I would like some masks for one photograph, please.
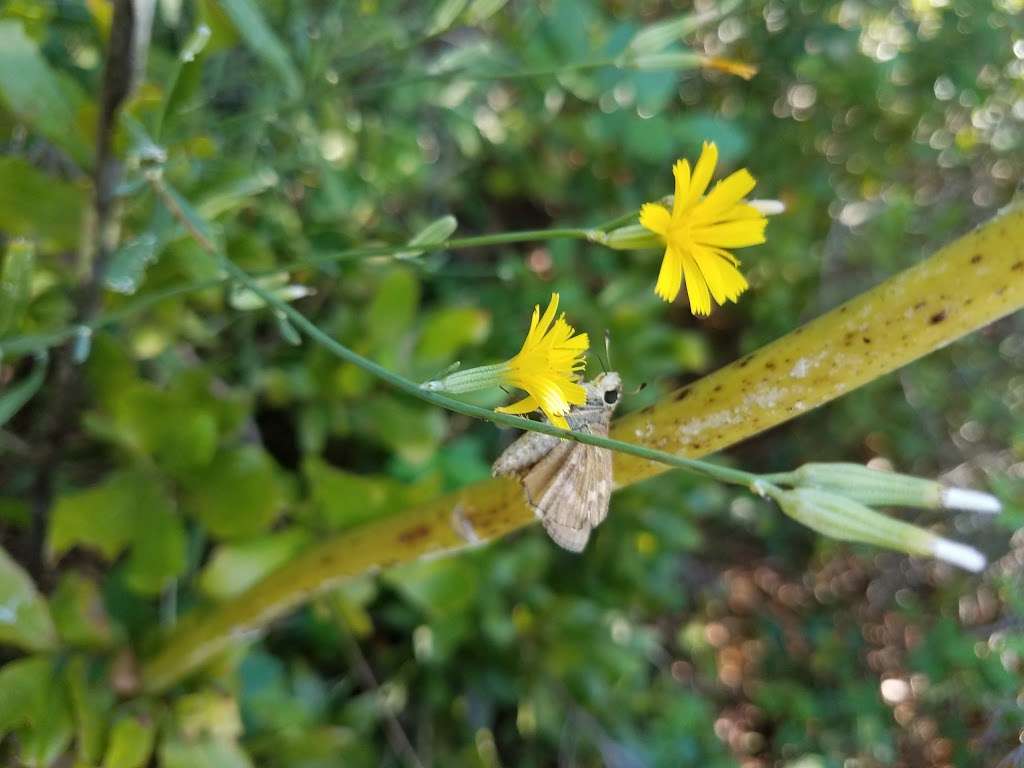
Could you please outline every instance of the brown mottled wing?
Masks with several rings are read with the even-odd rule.
[[[608,450],[587,445],[565,442],[555,448],[524,475],[523,484],[528,499],[549,535],[557,544],[570,551],[579,552],[585,548],[592,528],[604,520],[608,511],[611,489],[611,454]],[[607,432],[607,425],[589,424],[589,430],[596,433]]]

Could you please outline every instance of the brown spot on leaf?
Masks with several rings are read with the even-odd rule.
[[[673,399],[676,403],[677,402],[681,401],[688,397],[691,393],[691,387],[684,387],[676,393]]]
[[[421,524],[400,532],[397,537],[400,542],[405,543],[411,543],[422,539],[428,536],[431,530],[429,525]]]
[[[947,316],[947,312],[944,310],[940,310],[940,311],[932,315],[929,319],[930,324],[934,325],[943,322]]]
[[[1024,260],[1017,260],[1011,267],[1011,271],[1021,271],[1024,267]]]
[[[972,264],[977,264],[981,262],[983,258],[981,254],[976,254],[971,257],[970,262]]]

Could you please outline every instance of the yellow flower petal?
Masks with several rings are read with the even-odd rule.
[[[537,399],[529,395],[518,402],[508,405],[495,408],[496,412],[518,415],[529,413],[538,409],[539,405]]]
[[[741,294],[746,291],[749,285],[745,278],[733,264],[724,260],[719,262],[718,268],[720,277],[722,281],[722,289],[727,299],[735,303]]]
[[[745,168],[735,172],[716,184],[710,193],[695,208],[693,212],[695,216],[712,217],[720,215],[743,199],[755,187],[756,181]]]
[[[751,219],[727,222],[693,230],[692,235],[694,241],[701,244],[725,248],[745,247],[765,242],[765,220],[755,220]]]
[[[646,203],[641,207],[639,217],[639,222],[642,226],[656,234],[666,236],[671,222],[671,215],[669,211],[661,205],[654,203]]]
[[[546,413],[549,422],[558,427],[564,429],[569,429],[569,425],[565,417],[561,415]]]
[[[738,269],[739,262],[728,249],[756,245],[765,241],[766,219],[763,212],[743,201],[757,182],[745,168],[732,173],[707,192],[718,158],[717,146],[711,142],[705,142],[700,157],[692,171],[687,160],[678,160],[673,167],[675,182],[675,200],[670,213],[655,204],[646,204],[640,211],[640,224],[665,240],[666,248],[654,292],[665,301],[672,301],[677,297],[684,281],[692,312],[697,315],[708,315],[713,305],[736,300],[749,286]]]
[[[725,303],[726,297],[724,287],[725,281],[719,270],[720,259],[716,254],[706,247],[700,247],[694,250],[693,256],[703,278],[708,287],[715,302],[720,305]]]
[[[712,142],[704,142],[701,155],[696,164],[682,210],[677,209],[680,213],[692,207],[706,191],[717,164],[718,153],[716,144]]]
[[[675,249],[668,247],[665,252],[656,285],[655,292],[659,297],[668,302],[674,301],[680,291],[683,274],[682,262],[679,254]]]
[[[691,173],[689,161],[685,159],[680,159],[673,165],[673,173],[675,181],[674,196],[674,208],[681,204],[686,198],[688,194],[691,182]]]
[[[538,305],[534,310],[531,326],[520,352],[505,364],[501,376],[504,383],[527,392],[527,397],[517,403],[499,408],[501,412],[522,414],[540,408],[551,422],[565,427],[564,416],[572,406],[586,403],[586,390],[577,381],[585,366],[585,352],[590,347],[587,334],[576,334],[563,315],[555,317],[559,300],[558,294],[554,292],[547,308],[541,316]]]
[[[682,254],[682,264],[691,311],[696,316],[706,316],[710,314],[711,304],[708,287],[694,259],[688,254]]]

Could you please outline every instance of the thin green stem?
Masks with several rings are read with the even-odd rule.
[[[166,300],[220,285],[226,276],[178,285],[144,296],[118,310],[97,316],[84,324],[71,325],[46,333],[16,336],[0,340],[0,356],[24,354],[58,346],[82,332],[83,328],[93,331],[115,324],[142,312]],[[565,239],[593,240],[598,236],[594,229],[573,228],[554,228],[548,229],[526,230],[457,238],[431,243],[416,244],[415,250],[426,252],[465,249],[492,245]],[[329,256],[303,260],[277,266],[265,272],[272,273],[331,263],[356,260],[372,257],[391,256],[411,249],[407,243],[345,249]]]
[[[273,294],[221,252],[191,221],[158,175],[149,178],[154,190],[171,213],[190,233],[197,243],[218,260],[229,275],[262,299],[266,304],[287,318],[295,328],[342,360],[351,363],[403,393],[442,408],[503,426],[542,433],[616,451],[679,468],[723,482],[758,490],[764,487],[765,481],[756,474],[695,459],[691,459],[590,433],[565,430],[550,424],[501,413],[473,405],[424,389],[418,384],[399,375],[360,355],[337,341],[293,307]]]
[[[506,72],[470,72],[460,69],[396,79],[373,83],[355,89],[356,93],[363,94],[385,89],[393,89],[428,82],[459,78],[467,80],[484,81],[506,81],[556,76],[562,74],[618,66],[616,59],[600,59],[564,64],[552,67],[545,67]]]

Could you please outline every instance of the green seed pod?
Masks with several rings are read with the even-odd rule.
[[[937,509],[941,507],[942,487],[938,482],[890,472],[871,469],[863,465],[852,463],[808,463],[791,472],[792,484],[801,488],[815,488],[834,493],[870,506],[902,506],[932,509]]]
[[[903,506],[930,509],[946,508],[994,514],[1001,511],[1000,502],[993,495],[968,489],[946,487],[936,481],[890,472],[875,470],[855,463],[808,463],[789,473],[773,476],[778,482],[798,487],[815,488],[835,493],[871,506]]]
[[[793,490],[771,493],[783,512],[796,521],[825,536],[839,540],[864,543],[917,555],[933,556],[972,571],[981,571],[985,565],[985,557],[978,551],[968,546],[947,540],[929,531],[899,520],[888,517],[852,499],[813,488],[798,488]]]

